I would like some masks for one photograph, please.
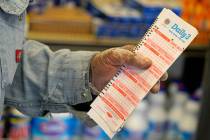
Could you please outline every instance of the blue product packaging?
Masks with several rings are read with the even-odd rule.
[[[177,123],[169,122],[167,128],[167,132],[166,139],[169,140],[177,140],[178,139],[179,131],[178,124]]]
[[[180,135],[179,135],[177,140],[193,140],[194,136],[194,134],[189,132],[180,132]]]
[[[100,135],[97,139],[98,140],[110,140],[110,139],[103,130],[101,130]],[[112,140],[117,140],[117,138],[116,137],[118,136],[115,136]]]
[[[127,135],[126,137],[122,137],[120,138],[125,138],[131,140],[146,140],[146,130],[145,132],[139,131],[140,132],[136,131],[126,130],[123,131],[125,131],[124,134],[124,135],[128,134]]]
[[[90,128],[91,127],[84,126],[83,129],[83,139],[88,140],[99,140],[100,138],[101,132],[101,128],[97,126]]]
[[[132,8],[139,10],[141,10],[142,7],[137,1],[133,0],[125,0],[125,5]]]
[[[149,123],[149,127],[145,134],[146,140],[161,140],[163,139],[163,135],[165,131],[166,127],[166,123],[158,123],[150,121]]]
[[[129,37],[136,38],[142,37],[141,36],[141,31],[139,26],[135,25],[133,25],[132,27],[131,25]]]
[[[103,18],[107,18],[105,14],[99,9],[95,6],[94,5],[91,1],[89,1],[86,6],[87,11],[93,16]]]
[[[57,119],[39,118],[33,118],[31,122],[31,133],[32,140],[59,140],[65,140],[74,139],[77,137],[79,137],[79,133],[78,131],[80,130],[79,126],[80,124],[78,120],[74,118],[61,118]]]

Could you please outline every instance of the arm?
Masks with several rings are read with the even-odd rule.
[[[14,106],[22,112],[31,116],[38,116],[42,115],[44,111],[57,112],[71,112],[75,114],[81,114],[81,112],[77,112],[72,106],[92,101],[92,97],[89,86],[89,76],[90,62],[92,58],[97,52],[81,51],[76,52],[72,52],[66,49],[64,50],[60,50],[56,52],[52,52],[47,46],[42,44],[35,41],[29,41],[24,44],[24,47],[22,61],[17,70],[15,76],[11,89],[6,96],[6,104]],[[79,117],[87,117],[81,115]],[[30,104],[32,105],[30,108]]]
[[[24,46],[24,52],[21,65],[19,65],[15,75],[15,78],[12,85],[11,90],[6,96],[6,104],[14,106],[22,112],[31,116],[41,116],[45,111],[56,112],[66,112],[70,111],[74,114],[81,114],[77,117],[87,120],[86,112],[78,111],[77,107],[82,108],[88,108],[90,105],[85,103],[92,101],[92,95],[89,88],[89,77],[90,64],[92,69],[91,73],[92,83],[98,90],[102,90],[103,88],[115,74],[120,67],[125,64],[131,65],[142,69],[146,69],[151,65],[151,61],[140,55],[136,55],[132,52],[133,46],[125,46],[120,48],[110,49],[104,51],[100,53],[83,51],[77,52],[72,52],[68,50],[60,50],[56,52],[52,52],[48,47],[40,43],[33,41],[28,41]],[[152,92],[158,92],[159,88],[159,83],[152,88]],[[165,80],[167,76],[163,76],[162,80]]]

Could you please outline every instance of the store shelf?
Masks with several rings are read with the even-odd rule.
[[[137,40],[138,39],[134,40],[123,38],[119,39],[105,38],[98,38],[95,36],[91,34],[59,34],[51,33],[33,32],[29,32],[28,35],[28,39],[31,39],[39,41],[50,44],[54,44],[71,45],[83,45],[87,46],[91,45],[96,46],[106,46],[108,47],[113,46],[117,46],[127,44],[135,44],[139,41]]]
[[[137,44],[139,40],[139,39],[118,38],[98,38],[94,35],[90,34],[69,34],[53,33],[35,32],[29,32],[27,38],[30,39],[39,41],[47,44],[60,45],[71,45],[84,46],[107,47],[107,48],[109,47],[120,46],[128,44]],[[192,44],[189,48],[188,50],[198,51],[202,51],[207,49],[208,47],[204,45],[196,44]]]

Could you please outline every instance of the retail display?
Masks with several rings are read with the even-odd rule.
[[[59,7],[51,7],[41,14],[39,12],[35,11],[31,11],[29,15],[30,31],[43,32],[54,33],[73,34],[91,34],[92,27],[91,23],[92,19],[84,10],[79,8]]]
[[[151,25],[157,16],[164,7],[167,7],[171,9],[178,15],[182,14],[181,13],[181,10],[180,5],[176,3],[178,2],[160,1],[142,1],[128,0],[124,2],[120,1],[111,2],[107,1],[108,2],[105,1],[101,2],[97,0],[91,0],[88,4],[87,8],[90,13],[96,18],[98,22],[94,22],[95,32],[95,34],[99,37],[118,37],[137,38],[142,37],[146,31]]]
[[[123,2],[121,1],[110,2],[106,2],[104,1],[103,3],[96,0],[93,0],[88,3],[87,9],[96,19],[97,17],[97,21],[100,20],[100,22],[94,22],[95,28],[95,34],[99,37],[118,37],[137,38],[142,37],[146,31],[148,27],[150,27],[153,22],[157,16],[164,7],[169,7],[178,15],[180,15],[181,11],[180,6],[174,2],[173,3],[169,2],[164,1],[165,5],[161,1],[154,3],[154,1],[139,1],[131,0]],[[170,6],[168,6],[169,4],[170,3]]]
[[[180,1],[161,0],[149,0],[151,1],[145,0],[126,0],[125,2],[127,6],[128,6],[137,10],[141,13],[142,17],[141,16],[144,27],[145,25],[144,31],[146,31],[148,27],[149,28],[161,11],[164,7],[169,9],[173,11],[175,14],[180,16],[182,11],[181,5]]]
[[[101,0],[100,1],[96,0],[91,0],[87,5],[87,10],[92,14],[95,19],[94,18],[93,23],[95,28],[94,31],[97,37],[114,37],[114,38],[118,37],[136,38],[142,36],[143,36],[145,30],[143,30],[142,17],[140,12],[123,4],[121,1],[110,2]]]
[[[171,81],[167,87],[162,89],[160,93],[156,95],[150,95],[140,104],[138,106],[136,110],[130,117],[126,123],[124,128],[112,139],[115,140],[151,140],[151,136],[155,140],[193,140],[195,136],[195,129],[197,125],[197,119],[199,111],[200,102],[200,98],[195,98],[197,95],[196,91],[194,94],[190,95],[188,91],[183,92],[183,85],[181,82],[177,82]],[[78,140],[108,140],[109,138],[102,129],[98,126],[91,128],[87,126],[74,117],[70,114],[66,113],[58,114],[52,114],[52,118],[35,118],[31,119],[24,117],[18,113],[18,115],[14,115],[10,116],[10,129],[8,132],[8,136],[14,139],[14,137],[20,140],[26,139],[30,139],[34,140],[41,139],[41,140],[45,139]],[[3,122],[0,123],[0,134],[3,135],[5,123],[3,118]],[[175,92],[171,92],[171,87],[177,87]],[[171,104],[168,108],[168,100],[170,100]],[[16,112],[13,113],[17,114]]]
[[[45,1],[37,0],[38,4],[33,4],[29,9],[29,13],[36,13],[34,18],[32,15],[29,19],[29,30],[28,36],[30,39],[34,39],[46,42],[62,42],[70,44],[85,44],[85,43],[102,46],[109,44],[118,46],[125,43],[121,40],[131,43],[137,43],[136,40],[142,37],[148,28],[153,22],[161,10],[165,7],[172,10],[175,13],[183,18],[192,25],[199,29],[200,33],[191,46],[198,48],[207,47],[210,36],[209,26],[210,27],[208,10],[210,5],[208,0],[200,0],[202,1],[194,0],[146,0],[83,0],[85,1],[77,0],[49,0]],[[87,20],[82,16],[77,16],[80,20],[78,24],[76,24],[74,16],[77,11],[82,11],[84,16],[88,16],[91,18]],[[65,22],[58,16],[65,15]],[[35,19],[42,16],[42,23],[38,20]],[[54,15],[60,18],[53,19]],[[47,13],[49,20],[45,19]],[[55,10],[50,10],[53,6]],[[67,13],[66,9],[71,9]],[[59,38],[55,38],[58,33]],[[75,39],[73,34],[77,34]],[[60,8],[59,12],[55,11]],[[58,24],[57,26],[54,21]],[[63,11],[63,7],[65,7]]]

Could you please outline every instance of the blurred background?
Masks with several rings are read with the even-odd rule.
[[[188,140],[210,140],[209,132],[206,126],[210,129],[209,121],[210,116],[205,114],[209,110],[208,106],[210,101],[206,101],[208,84],[210,83],[210,70],[207,69],[210,61],[206,56],[209,49],[210,31],[210,0],[38,0],[36,2],[32,0],[26,20],[25,34],[27,39],[33,39],[44,43],[48,45],[54,50],[65,48],[73,50],[88,50],[97,51],[129,44],[137,44],[140,40],[163,8],[169,8],[199,30],[199,35],[184,53],[169,70],[169,77],[168,81],[162,84],[160,94],[147,96],[128,120],[125,126],[114,138],[114,140]],[[50,117],[40,118],[30,118],[24,115],[12,108],[6,107],[3,119],[0,123],[0,136],[5,138],[17,140],[26,140],[30,139],[37,140],[108,140],[106,134],[98,127],[89,128],[69,113],[59,114],[49,114]]]

